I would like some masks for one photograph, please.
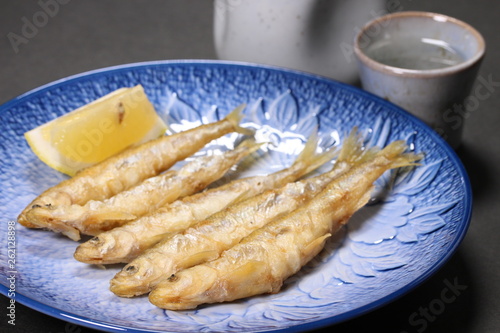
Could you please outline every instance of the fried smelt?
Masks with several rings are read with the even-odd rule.
[[[318,141],[317,135],[313,133],[308,140],[303,150],[292,165],[288,168],[269,175],[244,178],[235,180],[227,184],[207,190],[174,202],[163,207],[151,214],[104,233],[80,245],[76,250],[74,255],[77,260],[92,264],[107,264],[124,262],[126,263],[135,258],[145,250],[157,243],[168,234],[182,231],[198,222],[219,211],[235,201],[241,201],[259,194],[266,190],[276,188],[295,180],[312,171],[335,158],[338,153],[336,149],[327,150],[323,153],[316,153]]]
[[[18,218],[18,223],[31,228],[52,228],[50,221],[39,224],[28,219],[27,213],[33,209],[41,207],[52,208],[74,204],[83,205],[91,200],[103,200],[111,197],[140,183],[146,179],[155,176],[168,169],[178,161],[183,160],[196,152],[213,140],[231,132],[237,132],[248,134],[249,130],[239,126],[244,106],[240,106],[233,111],[223,120],[213,123],[202,125],[193,129],[149,141],[141,145],[130,148],[102,162],[81,171],[72,178],[66,180],[44,192],[26,207]],[[59,231],[71,237],[74,233],[74,228],[61,226]]]
[[[242,159],[258,149],[262,145],[255,143],[254,139],[249,139],[240,144],[237,148],[218,155],[205,156],[196,158],[183,166],[178,171],[172,170],[148,179],[132,188],[102,201],[91,200],[84,205],[74,205],[51,208],[40,207],[32,209],[27,215],[31,220],[38,224],[50,225],[50,229],[57,232],[60,225],[67,231],[70,227],[75,229],[71,232],[66,232],[74,241],[79,239],[79,233],[90,235],[97,235],[104,231],[107,231],[155,211],[159,208],[178,199],[200,191],[213,182],[219,179],[232,167]]]
[[[351,215],[367,203],[375,180],[389,169],[412,165],[420,157],[410,153],[404,153],[406,146],[404,142],[398,141],[391,144],[377,154],[376,158],[354,168],[332,181],[327,187],[311,200],[289,214],[280,216],[265,226],[255,231],[232,248],[226,251],[216,260],[195,266],[179,272],[160,282],[149,295],[150,301],[155,305],[164,309],[177,310],[192,309],[201,304],[230,301],[263,293],[275,293],[279,291],[285,279],[299,271],[304,265],[323,249],[326,240],[349,220]]]
[[[351,164],[347,160],[336,163],[332,171],[318,176],[287,184],[283,187],[266,191],[260,195],[242,202],[232,205],[181,233],[168,237],[136,259],[131,262],[111,280],[111,291],[120,296],[129,297],[141,294],[150,291],[158,282],[182,269],[216,258],[224,251],[235,245],[242,239],[253,231],[265,225],[275,217],[292,211],[321,191],[330,181],[350,168]],[[350,154],[343,154],[347,158]]]

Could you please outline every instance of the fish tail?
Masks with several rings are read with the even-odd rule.
[[[390,168],[396,168],[420,165],[416,162],[423,158],[423,154],[417,154],[409,152],[405,152],[408,147],[404,140],[399,140],[391,143],[379,152],[379,155],[384,157],[390,161]]]
[[[245,110],[246,104],[241,104],[228,114],[225,119],[226,120],[230,123],[231,123],[235,130],[237,132],[241,134],[248,135],[252,135],[255,133],[251,129],[242,127],[241,128],[240,123],[244,116],[243,112],[244,108]]]
[[[318,168],[338,156],[339,152],[338,148],[334,147],[319,153],[317,151],[318,142],[319,140],[317,130],[315,130],[309,137],[302,151],[295,160],[294,164],[303,163],[308,166],[305,170],[304,175]]]
[[[238,144],[237,149],[242,149],[246,151],[248,155],[256,151],[262,146],[265,144],[267,144],[267,142],[263,142],[257,143],[255,139],[255,138],[252,137],[245,140]]]
[[[359,131],[357,127],[354,127],[348,136],[344,141],[338,158],[338,162],[346,162],[350,164],[359,164],[373,159],[379,150],[379,148],[375,147],[368,148],[363,146],[363,137]]]

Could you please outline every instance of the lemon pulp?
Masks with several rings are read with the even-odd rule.
[[[48,165],[66,174],[74,175],[78,170],[99,162],[117,153],[134,144],[139,144],[157,137],[165,133],[166,125],[157,114],[144,92],[141,85],[131,88],[123,88],[115,91],[95,101],[25,133],[25,137],[35,154]]]

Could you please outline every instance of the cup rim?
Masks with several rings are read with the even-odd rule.
[[[482,35],[473,27],[469,24],[458,19],[442,14],[432,12],[418,11],[405,11],[384,15],[374,19],[365,24],[355,37],[354,46],[354,51],[359,60],[371,68],[375,70],[389,74],[411,77],[432,77],[452,74],[463,70],[472,66],[481,61],[484,56],[486,47],[485,41]],[[478,42],[478,50],[472,57],[455,65],[437,69],[418,70],[396,67],[384,64],[377,61],[366,55],[360,47],[359,42],[363,34],[374,25],[389,20],[396,18],[403,18],[405,17],[421,17],[435,20],[441,22],[449,22],[460,26],[471,33]]]

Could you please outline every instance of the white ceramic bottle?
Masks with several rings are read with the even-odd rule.
[[[217,55],[221,59],[243,61],[273,65],[305,71],[325,76],[349,83],[355,82],[357,78],[356,61],[352,48],[354,38],[366,22],[387,12],[384,0],[214,0],[214,38]]]

